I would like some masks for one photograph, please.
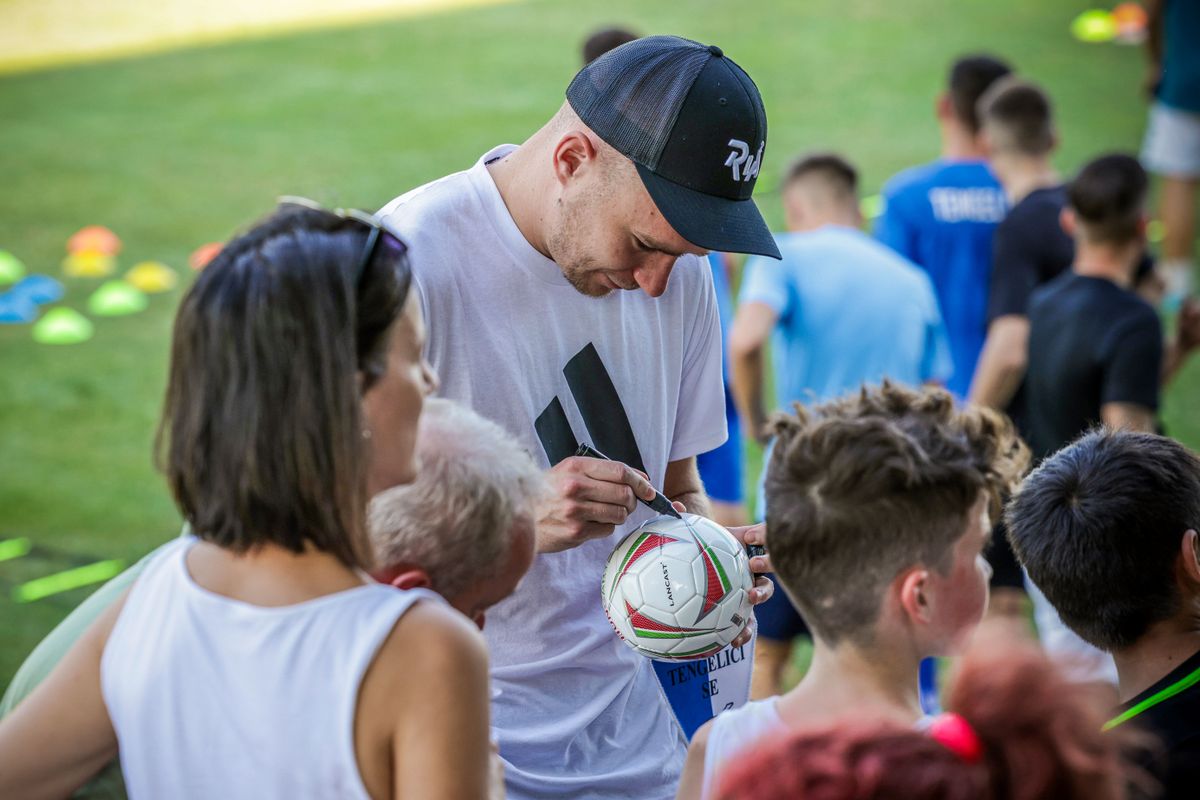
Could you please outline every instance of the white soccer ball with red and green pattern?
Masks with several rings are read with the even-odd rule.
[[[656,517],[624,538],[609,557],[601,587],[603,607],[618,636],[641,654],[660,660],[685,660],[712,655],[731,642],[745,626],[752,612],[749,591],[754,585],[747,554],[740,542],[727,530],[708,519],[685,513],[682,520],[667,516]]]

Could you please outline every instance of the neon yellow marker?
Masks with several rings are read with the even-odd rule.
[[[0,540],[0,562],[11,560],[22,557],[28,554],[32,548],[32,544],[28,538],[21,537],[16,539]]]
[[[17,586],[13,590],[12,595],[15,602],[28,603],[77,588],[104,581],[115,576],[122,571],[125,565],[123,560],[114,559],[99,562],[36,579]]]

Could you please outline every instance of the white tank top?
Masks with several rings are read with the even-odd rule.
[[[358,769],[354,745],[354,725],[359,683],[400,616],[420,599],[441,599],[430,592],[369,584],[285,607],[261,607],[226,598],[199,587],[188,573],[183,559],[198,539],[188,536],[165,548],[134,583],[100,660],[102,694],[119,741],[121,766],[130,798],[296,800],[303,798],[369,798]]]
[[[709,800],[715,796],[718,780],[737,755],[761,738],[774,733],[784,733],[787,729],[776,708],[777,697],[771,697],[763,700],[752,701],[740,707],[718,714],[713,720],[706,743],[701,800]]]

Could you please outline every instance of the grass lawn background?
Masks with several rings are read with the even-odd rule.
[[[494,143],[520,141],[555,110],[577,65],[579,40],[595,26],[623,22],[645,32],[671,32],[718,43],[757,80],[769,111],[770,139],[758,199],[771,224],[783,222],[774,189],[785,160],[802,150],[835,147],[858,163],[868,195],[896,170],[935,157],[938,139],[931,108],[950,58],[981,49],[1004,55],[1050,90],[1056,102],[1063,144],[1057,163],[1068,172],[1102,149],[1137,148],[1144,122],[1139,49],[1078,44],[1068,35],[1068,23],[1088,2],[887,0],[838,0],[654,3],[613,0],[601,9],[545,0],[497,6],[0,78],[0,243],[36,271],[57,275],[68,236],[85,224],[107,224],[125,240],[121,269],[151,257],[182,269],[192,248],[223,237],[270,209],[277,194],[301,194],[330,203],[375,208],[408,188],[469,165]],[[82,345],[54,349],[31,342],[28,326],[0,326],[0,540],[27,536],[40,548],[31,556],[0,563],[0,686],[4,686],[32,646],[91,590],[80,589],[21,606],[10,599],[17,583],[98,558],[135,559],[177,532],[180,521],[151,462],[151,443],[162,392],[171,319],[180,291],[152,298],[150,310],[134,317],[97,320],[95,338]],[[1172,433],[1200,448],[1200,420],[1184,412],[1200,405],[1200,364],[1192,363],[1168,393],[1163,416]],[[80,309],[96,281],[69,280],[67,304]]]

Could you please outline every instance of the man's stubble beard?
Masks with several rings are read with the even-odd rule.
[[[560,213],[557,225],[547,240],[547,247],[551,258],[559,267],[565,278],[572,287],[585,296],[596,298],[604,297],[613,292],[611,288],[596,285],[598,273],[609,271],[610,267],[603,266],[581,246],[590,230],[589,224],[604,217],[608,198],[612,194],[611,188],[607,182],[586,198],[569,203],[559,202]]]

